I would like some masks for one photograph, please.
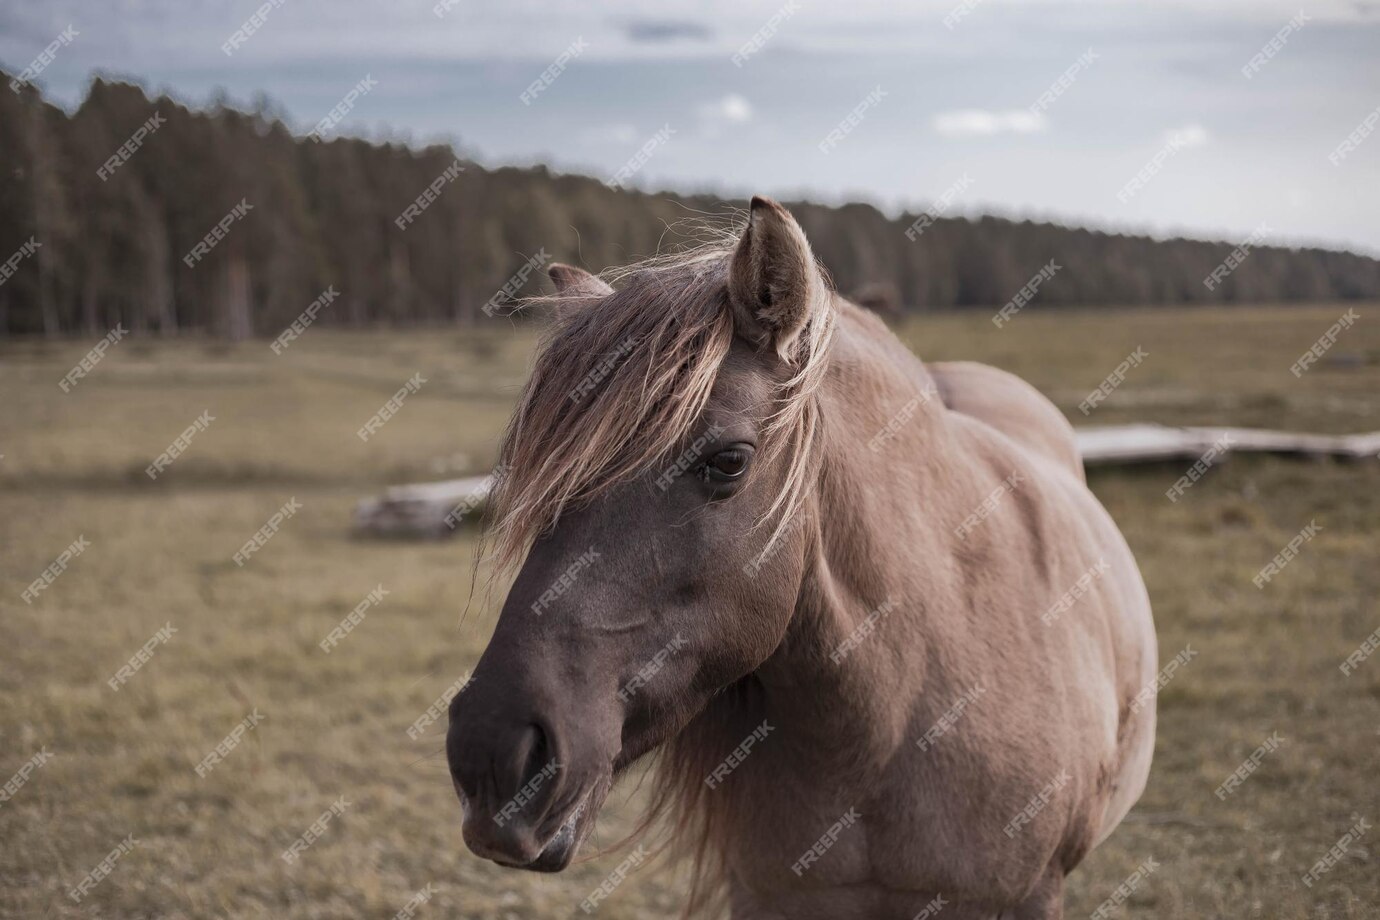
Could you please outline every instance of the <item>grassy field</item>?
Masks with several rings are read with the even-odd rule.
[[[52,755],[0,803],[0,917],[392,917],[420,890],[430,897],[416,917],[481,918],[569,917],[621,858],[605,855],[548,878],[502,870],[467,854],[441,750],[444,718],[414,742],[406,729],[475,662],[493,626],[494,604],[470,598],[473,532],[447,543],[367,542],[348,535],[353,503],[385,484],[485,471],[530,356],[533,332],[500,324],[483,332],[337,333],[314,329],[279,357],[264,343],[122,342],[69,394],[57,384],[93,342],[0,344],[0,785],[43,750]],[[1072,876],[1067,915],[1085,918],[1147,858],[1159,865],[1114,914],[1129,917],[1380,917],[1380,831],[1361,837],[1311,889],[1300,878],[1361,818],[1380,821],[1380,654],[1346,677],[1338,666],[1380,623],[1380,465],[1240,457],[1215,468],[1176,504],[1164,497],[1183,465],[1096,472],[1092,485],[1125,531],[1151,589],[1164,662],[1190,647],[1196,654],[1162,691],[1157,760],[1146,795],[1123,827]],[[1288,368],[1343,312],[1342,306],[1057,314],[1032,309],[1000,331],[984,315],[926,317],[901,331],[922,358],[985,360],[1027,376],[1080,424],[1134,421],[1254,425],[1334,432],[1380,430],[1380,307],[1366,306],[1323,363],[1297,380]],[[666,917],[681,900],[679,876],[661,866],[638,872],[598,909],[605,918]],[[1149,355],[1089,420],[1075,406],[1138,345]],[[607,845],[633,826],[641,796],[632,783],[612,796],[597,837]],[[427,381],[375,438],[363,444],[355,432],[416,372]],[[1263,591],[1251,578],[1311,520],[1324,528]],[[215,418],[155,483],[142,470],[205,411]],[[329,656],[316,644],[380,584],[388,594]],[[302,507],[242,568],[231,557],[290,498]],[[1213,791],[1275,732],[1285,740],[1225,802]],[[79,536],[90,544],[30,605],[20,595]],[[262,720],[204,779],[194,768],[252,712]],[[342,797],[348,803],[293,865],[279,856]],[[106,682],[168,625],[176,630],[117,692]],[[132,835],[108,873],[78,904],[66,894]]]

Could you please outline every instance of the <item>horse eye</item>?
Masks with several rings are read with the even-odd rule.
[[[705,477],[711,482],[727,482],[740,478],[746,470],[751,456],[752,448],[747,445],[738,445],[718,452],[708,459],[703,469]]]

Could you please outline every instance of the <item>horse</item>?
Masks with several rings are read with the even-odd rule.
[[[672,848],[693,866],[687,914],[715,908],[737,920],[947,917],[1061,918],[1065,876],[1121,823],[1146,786],[1154,742],[1157,647],[1147,591],[1123,535],[1087,486],[1071,427],[1055,406],[1017,376],[972,362],[922,364],[876,316],[839,297],[794,216],[769,198],[753,197],[744,228],[725,243],[648,261],[611,278],[553,263],[553,317],[501,444],[484,553],[513,577],[488,647],[450,708],[445,750],[469,850],[502,866],[544,872],[564,870],[588,835],[615,779],[653,753],[651,821],[668,829]]]

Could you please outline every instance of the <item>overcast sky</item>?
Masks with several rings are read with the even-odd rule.
[[[663,134],[631,182],[642,187],[716,191],[730,201],[754,193],[832,201],[866,199],[889,211],[926,206],[959,183],[950,213],[991,213],[1153,233],[1244,240],[1263,227],[1270,242],[1319,242],[1380,255],[1380,126],[1342,156],[1329,157],[1380,108],[1380,1],[1292,4],[1268,0],[1128,3],[1105,0],[1004,3],[999,0],[903,4],[897,0],[767,0],[595,2],[441,0],[281,0],[229,55],[223,49],[263,0],[0,0],[0,65],[18,73],[70,24],[76,32],[34,81],[50,98],[69,107],[81,98],[93,72],[124,76],[198,105],[220,87],[241,103],[266,92],[305,133],[366,77],[376,81],[335,131],[352,134],[450,140],[484,164],[544,162],[608,179],[659,133]],[[523,91],[555,69],[555,78],[524,102]],[[1042,107],[1038,100],[1066,74],[1064,89]],[[563,67],[548,68],[574,46]]]

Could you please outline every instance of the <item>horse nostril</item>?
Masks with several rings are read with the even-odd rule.
[[[547,733],[540,724],[531,723],[526,730],[523,740],[527,750],[527,755],[522,774],[522,784],[526,787],[538,774],[547,769],[551,759],[551,749]]]

